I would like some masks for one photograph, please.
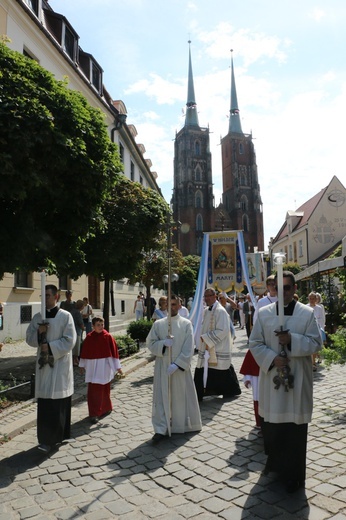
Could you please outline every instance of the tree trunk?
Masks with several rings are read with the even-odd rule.
[[[109,330],[109,319],[110,299],[110,280],[108,276],[105,276],[104,283],[104,305],[103,309],[104,327],[108,332]]]
[[[110,283],[110,290],[111,308],[111,315],[114,316],[116,315],[115,307],[114,296],[114,289],[113,284],[114,286],[114,282],[111,278]]]
[[[150,285],[148,286],[146,286],[146,295],[147,293],[146,301],[147,305],[146,314],[148,320],[151,320],[152,311],[151,306],[151,300]]]

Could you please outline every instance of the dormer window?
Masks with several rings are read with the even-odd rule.
[[[40,0],[24,0],[25,4],[37,15],[35,16],[39,16],[39,6]]]
[[[74,61],[76,60],[76,46],[77,42],[73,34],[65,24],[63,27],[63,36],[64,34],[63,40],[64,44],[63,45],[64,50],[69,57]]]
[[[92,66],[92,76],[91,81],[94,87],[100,92],[101,90],[101,70],[97,67],[95,63],[93,61]]]
[[[44,9],[45,20],[47,29],[54,38],[55,38],[66,54],[73,62],[77,62],[78,42],[79,37],[67,20],[62,15],[49,10],[50,9]]]
[[[80,68],[84,74],[97,91],[102,95],[102,75],[103,71],[91,54],[84,52],[80,47],[79,52],[79,64]]]

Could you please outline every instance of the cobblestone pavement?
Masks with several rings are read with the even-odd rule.
[[[346,520],[346,478],[345,393],[346,367],[336,366],[329,370],[321,366],[315,376],[315,410],[309,430],[308,461],[306,488],[291,495],[286,494],[281,484],[261,475],[265,459],[262,442],[254,427],[251,391],[246,390],[236,399],[225,401],[220,398],[206,398],[201,405],[203,428],[199,434],[174,435],[154,448],[150,442],[152,434],[151,413],[153,363],[140,363],[136,371],[128,370],[126,378],[115,384],[112,391],[115,411],[96,425],[88,424],[85,398],[74,404],[72,418],[72,439],[48,457],[37,452],[36,428],[33,426],[0,446],[0,520],[33,519],[37,520],[60,519],[78,519],[171,520],[197,518],[201,520],[220,518],[228,520],[247,519],[277,519]],[[232,363],[238,371],[247,348],[244,331],[238,331]],[[16,420],[16,412],[12,411],[12,422]]]

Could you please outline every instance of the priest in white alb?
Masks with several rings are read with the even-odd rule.
[[[155,357],[152,417],[152,422],[154,429],[153,444],[157,444],[170,433],[180,433],[200,431],[202,427],[200,412],[196,392],[191,373],[191,363],[194,351],[193,330],[191,322],[178,314],[179,298],[173,294],[170,302],[171,308],[171,337],[169,337],[169,316],[154,322],[153,326],[147,338],[147,346]]]

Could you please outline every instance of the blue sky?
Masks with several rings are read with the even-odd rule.
[[[128,114],[127,122],[135,125],[138,132],[137,141],[146,147],[145,157],[150,158],[158,175],[158,183],[167,201],[171,198],[173,183],[173,149],[175,134],[184,124],[183,110],[187,99],[188,46],[190,39],[199,125],[210,127],[215,203],[220,203],[222,190],[220,138],[227,134],[230,103],[230,48],[233,53],[239,107],[243,132],[253,134],[264,213],[265,249],[271,236],[275,236],[284,221],[287,210],[295,209],[327,185],[335,174],[346,186],[346,168],[344,162],[346,99],[346,1],[330,0],[328,4],[309,0],[246,0],[240,3],[233,0],[173,0],[167,3],[160,0],[126,0],[120,3],[113,0],[49,0],[52,8],[66,17],[79,35],[82,49],[92,54],[104,70],[104,84],[114,100],[120,99],[125,103]]]

